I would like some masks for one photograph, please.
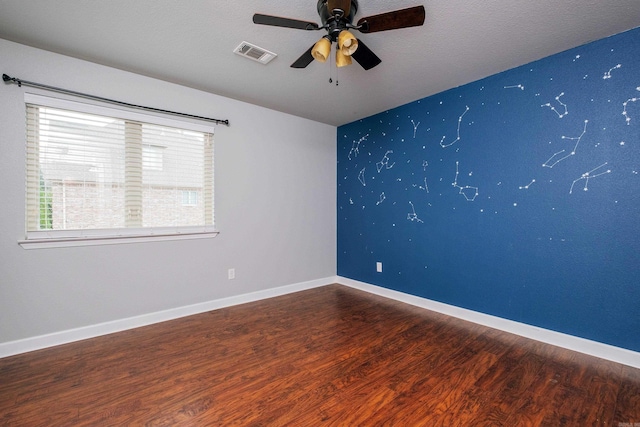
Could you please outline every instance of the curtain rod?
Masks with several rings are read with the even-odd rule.
[[[208,121],[229,126],[229,119],[225,120],[205,117],[188,114],[133,104],[97,96],[74,91],[24,80],[23,80],[3,74],[2,76],[4,83],[16,83],[20,87],[24,85],[27,86],[44,89],[85,98],[133,108],[156,112],[190,118]]]

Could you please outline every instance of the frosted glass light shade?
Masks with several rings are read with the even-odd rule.
[[[352,64],[352,60],[351,56],[346,56],[348,55],[343,54],[342,50],[338,49],[336,52],[336,66],[338,67],[342,67],[347,66]]]
[[[338,46],[343,55],[347,56],[351,56],[357,49],[358,45],[358,41],[353,34],[346,30],[340,32],[338,39]]]
[[[330,53],[331,49],[331,42],[327,39],[323,37],[315,44],[311,52],[314,59],[320,62],[324,63],[327,59]]]

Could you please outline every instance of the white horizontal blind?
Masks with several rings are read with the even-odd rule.
[[[213,142],[212,127],[203,128],[189,123],[61,100],[33,96],[29,99],[40,103],[27,102],[27,239],[35,239],[161,235],[214,231],[213,190]]]

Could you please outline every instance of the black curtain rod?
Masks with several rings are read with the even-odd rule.
[[[85,98],[133,108],[156,112],[190,118],[208,121],[229,126],[229,120],[224,120],[205,117],[188,114],[133,104],[101,97],[78,92],[61,88],[23,80],[3,74],[2,76],[4,83],[16,83],[20,88],[22,85],[44,89]]]

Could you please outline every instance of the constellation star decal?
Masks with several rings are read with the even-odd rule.
[[[458,120],[457,133],[457,138],[452,142],[448,144],[444,144],[444,140],[446,139],[446,136],[443,136],[439,144],[443,147],[441,148],[446,148],[458,142],[461,138],[460,136],[460,132],[461,122],[465,114],[470,110],[468,106],[467,105],[465,110],[459,118]]]
[[[425,221],[422,221],[417,215],[413,204],[410,200],[409,203],[411,206],[412,212],[411,212],[407,214],[407,219],[413,222],[417,222],[422,223]]]
[[[552,156],[545,162],[544,162],[542,166],[552,168],[557,164],[562,161],[576,154],[576,151],[581,140],[584,135],[585,135],[588,122],[588,120],[584,120],[584,128],[582,134],[578,137],[568,137],[563,135],[562,139],[576,140],[576,143],[572,151],[568,154],[564,156],[557,159],[555,158],[562,155],[567,150],[562,150],[556,153]]]
[[[581,175],[581,177],[573,181],[570,189],[569,194],[572,194],[574,186],[578,181],[585,180],[585,184],[583,190],[588,192],[588,186],[589,180],[599,176],[611,173],[611,169],[601,172],[594,174],[592,173],[602,168],[608,164],[606,161],[605,163]]]
[[[640,98],[634,97],[629,99],[623,103],[623,110],[622,115],[625,116],[626,124],[630,125],[631,118],[628,116],[627,109],[628,104],[631,102],[636,103],[634,102],[640,101]],[[640,87],[637,87],[635,90],[640,91]]]
[[[619,69],[623,66],[620,64],[618,64],[614,67],[613,67],[608,71],[604,73],[603,78],[605,80],[613,78],[611,74],[613,70]]]
[[[366,187],[365,176],[365,169],[367,168],[364,168],[359,172],[358,179],[364,187],[365,185]]]
[[[392,150],[388,150],[383,157],[381,161],[376,163],[376,165],[378,173],[380,173],[383,168],[390,169],[395,165],[395,162],[390,165],[389,164],[390,159],[389,159],[388,155],[394,152]]]
[[[415,139],[418,126],[420,125],[420,122],[419,122],[416,124],[412,119],[411,121],[413,125],[414,130],[413,133],[413,138]]]
[[[504,86],[504,89],[513,89],[511,88],[519,89],[523,91],[525,90],[525,87],[523,85],[520,84],[516,85]]]
[[[367,134],[361,138],[357,141],[354,140],[350,151],[348,157],[349,161],[351,159],[352,153],[356,158],[359,153],[359,148],[360,144],[368,138],[369,134]]]
[[[459,189],[459,194],[463,195],[467,201],[474,201],[476,197],[477,197],[479,193],[478,191],[478,187],[468,186],[462,186],[458,185],[459,167],[459,163],[460,162],[456,161],[456,172],[454,181],[452,182],[452,186]]]
[[[564,113],[560,113],[551,103],[542,104],[541,107],[547,107],[557,114],[559,118],[562,118],[568,114],[568,110],[567,105],[560,101],[560,98],[566,94],[563,92],[554,98],[564,109]]]
[[[429,188],[427,184],[427,180],[425,176],[424,181],[424,186],[419,186],[419,189],[425,190],[428,194],[429,192]]]
[[[528,190],[531,185],[537,181],[535,179],[531,179],[533,180],[528,184],[524,186],[520,186],[519,189],[521,190],[525,189],[523,190]]]
[[[378,202],[376,202],[376,205],[379,205],[386,200],[386,197],[384,192],[383,191],[380,195],[380,198]]]

